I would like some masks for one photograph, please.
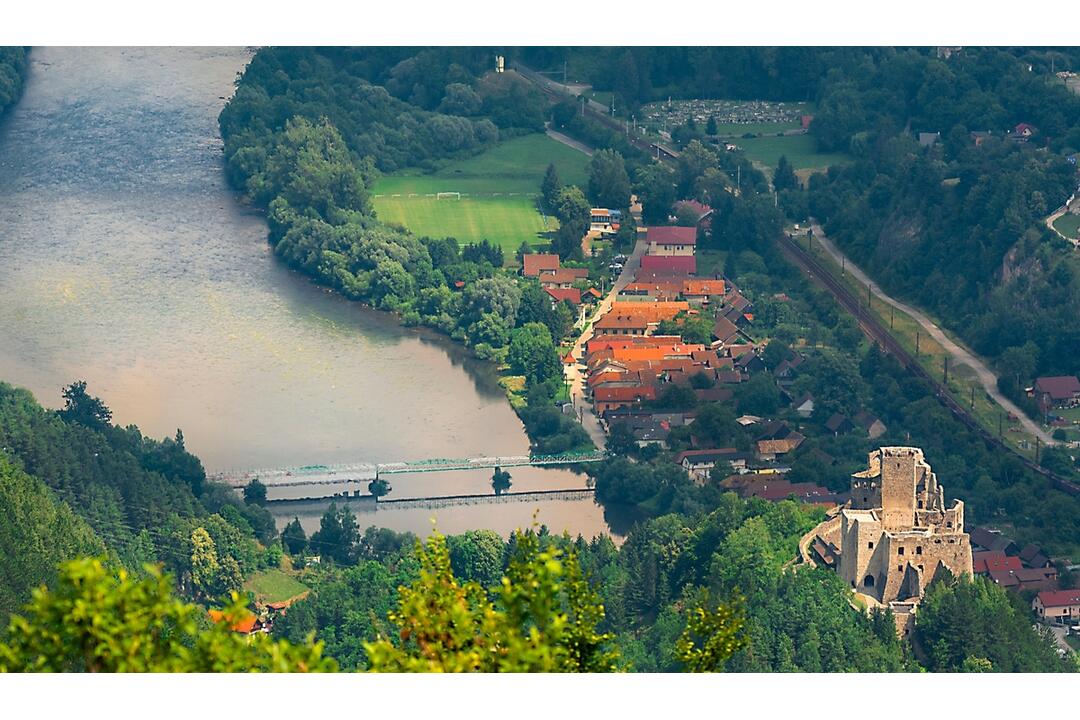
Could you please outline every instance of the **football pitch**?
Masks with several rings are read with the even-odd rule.
[[[463,244],[487,239],[502,246],[509,257],[525,241],[535,244],[545,242],[544,233],[557,229],[559,223],[552,217],[544,217],[537,208],[536,201],[548,163],[554,163],[564,184],[586,185],[588,157],[542,134],[537,133],[506,141],[479,155],[449,164],[430,174],[405,171],[380,178],[372,188],[374,208],[382,221],[403,225],[418,236],[453,237]],[[461,193],[461,198],[440,198],[438,193]]]
[[[405,226],[417,236],[442,237],[454,237],[462,244],[486,239],[502,246],[509,260],[524,240],[536,245],[545,241],[543,233],[557,229],[558,221],[551,217],[544,218],[536,208],[535,198],[528,196],[478,197],[463,197],[459,199],[439,199],[429,196],[382,196],[374,198],[376,212],[382,221]]]

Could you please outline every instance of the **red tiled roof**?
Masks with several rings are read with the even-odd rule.
[[[542,270],[557,270],[560,266],[559,256],[554,254],[529,254],[523,256],[523,275],[527,277],[537,277]]]
[[[1075,376],[1056,376],[1052,377],[1041,377],[1036,380],[1035,387],[1038,392],[1049,394],[1052,400],[1067,400],[1072,398],[1080,393],[1080,380]]]
[[[692,227],[656,226],[648,228],[646,237],[649,243],[654,243],[662,245],[696,245],[697,229]]]
[[[568,301],[575,305],[580,304],[581,298],[581,292],[576,288],[545,288],[545,292],[551,296],[557,302]]]
[[[597,402],[633,402],[642,399],[646,399],[651,400],[656,398],[656,388],[651,386],[621,387],[603,387],[597,388],[594,392],[594,400]]]
[[[587,276],[587,270],[583,269],[561,268],[553,271],[543,271],[537,277],[542,286],[549,284],[570,284],[577,280]]]
[[[1045,607],[1062,607],[1076,604],[1080,604],[1080,589],[1074,589],[1070,590],[1046,591],[1038,593],[1038,598],[1041,604]]]
[[[1022,568],[1022,563],[1018,557],[1008,556],[1004,553],[1000,551],[989,551],[985,552],[977,552],[973,554],[973,570],[974,574],[987,573],[991,571],[1014,571]]]
[[[725,284],[723,279],[694,279],[684,281],[681,290],[684,295],[702,295],[706,296],[721,295],[725,294]]]
[[[693,256],[670,256],[646,255],[641,258],[641,268],[646,271],[661,271],[665,270],[676,271],[680,271],[688,274],[692,274],[696,272],[696,258]]]

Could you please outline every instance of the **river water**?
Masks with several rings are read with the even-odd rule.
[[[216,118],[251,52],[243,49],[175,48],[39,48],[33,51],[24,98],[0,125],[0,379],[30,389],[45,406],[59,407],[61,386],[80,378],[113,409],[115,422],[137,424],[148,436],[163,437],[182,427],[188,446],[211,472],[222,469],[526,454],[529,441],[488,368],[441,336],[400,327],[394,318],[349,303],[284,267],[269,251],[262,215],[240,204],[225,182]],[[534,511],[551,529],[589,536],[609,531],[602,509],[591,500],[552,501],[442,508],[358,511],[359,523],[426,533],[433,517],[444,532],[483,526],[504,533],[532,522]],[[491,492],[489,472],[393,476],[394,498]],[[520,468],[513,473],[513,490],[583,487],[583,478],[567,471]],[[316,530],[321,506],[304,505],[303,523]],[[292,518],[293,506],[274,507],[280,523]]]

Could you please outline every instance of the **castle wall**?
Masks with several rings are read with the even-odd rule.
[[[841,513],[838,543],[840,554],[838,570],[848,587],[885,603],[900,602],[914,606],[943,566],[956,576],[972,573],[972,554],[969,536],[964,531],[964,504],[958,500],[949,510],[944,507],[944,492],[919,448],[887,447],[871,453],[867,469],[852,476],[852,501]]]
[[[918,477],[917,466],[921,460],[921,452],[913,448],[883,448],[881,460],[881,490],[882,526],[887,531],[899,531],[911,529],[915,523],[916,490]]]

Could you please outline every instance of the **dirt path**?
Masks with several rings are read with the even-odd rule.
[[[1000,393],[997,386],[997,378],[981,359],[951,339],[934,323],[924,314],[906,303],[896,300],[886,294],[856,265],[839,251],[836,247],[825,235],[817,221],[812,221],[814,239],[837,264],[843,263],[848,271],[863,284],[870,286],[873,295],[889,305],[906,313],[914,319],[949,353],[955,364],[965,364],[973,370],[980,384],[988,395],[1000,406],[1019,419],[1025,430],[1039,438],[1046,445],[1058,444],[1055,440],[1032,420],[1013,402]]]
[[[1049,229],[1063,239],[1074,245],[1074,247],[1080,248],[1080,239],[1074,239],[1066,237],[1054,227],[1054,222],[1068,211],[1076,209],[1075,205],[1080,205],[1080,200],[1077,199],[1076,194],[1073,194],[1065,204],[1059,208],[1046,218],[1045,224]]]
[[[592,316],[586,322],[585,329],[576,340],[571,353],[578,362],[573,365],[564,365],[564,373],[570,385],[570,398],[575,411],[578,415],[581,423],[598,449],[605,449],[607,437],[599,418],[593,411],[592,404],[585,396],[585,371],[583,366],[585,345],[593,337],[593,326],[598,319],[609,311],[619,291],[632,281],[640,265],[641,258],[648,244],[642,233],[632,252],[608,294],[598,303]]]

